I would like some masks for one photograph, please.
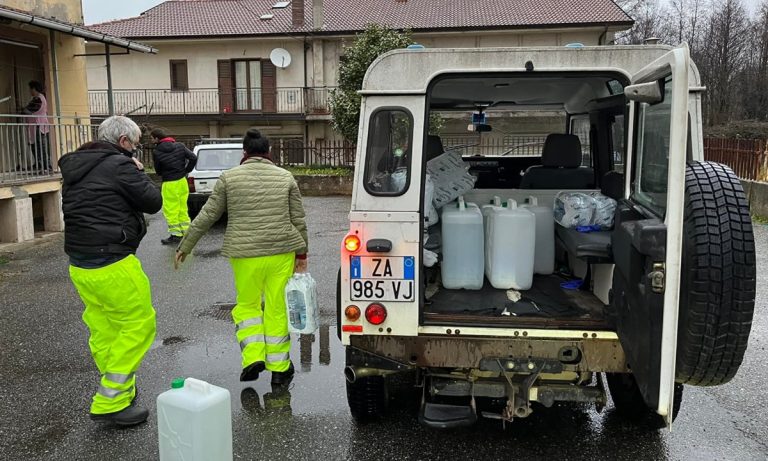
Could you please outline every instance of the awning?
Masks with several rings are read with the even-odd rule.
[[[139,52],[146,53],[156,54],[158,50],[156,48],[137,42],[109,35],[96,32],[85,27],[53,19],[37,16],[30,13],[3,6],[0,6],[0,18],[5,18],[27,24],[60,32],[79,37],[90,41],[94,41]]]

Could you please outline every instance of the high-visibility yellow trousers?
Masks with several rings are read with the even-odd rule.
[[[89,346],[96,365],[101,375],[100,385],[92,400],[91,414],[103,414],[117,412],[129,406],[135,395],[135,374],[154,340],[156,331],[155,312],[152,306],[150,284],[137,258],[132,255],[112,264],[98,269],[85,269],[69,266],[70,277],[85,306],[82,318],[90,331]]]
[[[161,190],[162,194],[163,204],[162,210],[168,226],[168,230],[171,235],[182,237],[188,229],[190,224],[190,218],[188,212],[188,207],[189,187],[186,177],[175,181],[163,182]]]
[[[236,327],[236,336],[241,348],[243,369],[256,362],[265,362],[267,370],[277,372],[287,371],[290,365],[290,337],[288,331],[288,321],[285,297],[285,288],[294,271],[295,253],[252,258],[234,258],[230,260],[233,270],[237,295],[237,304],[231,313]],[[265,304],[262,310],[262,296]]]

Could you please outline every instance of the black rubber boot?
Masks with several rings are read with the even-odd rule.
[[[277,386],[285,386],[289,384],[292,380],[295,374],[295,370],[292,362],[291,362],[288,369],[284,372],[272,372],[271,384]]]
[[[181,242],[181,237],[173,235],[170,235],[168,238],[160,240],[163,245],[176,245]]]
[[[255,362],[244,369],[243,370],[240,376],[240,381],[242,382],[258,380],[259,374],[265,370],[265,363],[260,361],[259,362]]]
[[[101,423],[109,423],[124,427],[139,425],[145,422],[149,415],[149,410],[136,405],[132,405],[122,410],[114,413],[102,414],[90,414],[90,418],[94,421]]]

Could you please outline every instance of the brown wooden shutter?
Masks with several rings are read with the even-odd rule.
[[[277,94],[276,67],[269,60],[261,60],[261,76],[262,80],[261,84],[262,90],[262,111],[266,113],[277,113]]]
[[[217,60],[218,76],[218,87],[220,111],[222,113],[230,113],[234,112],[234,88],[232,62],[229,60]]]

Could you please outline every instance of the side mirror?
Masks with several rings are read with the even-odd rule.
[[[662,87],[662,83],[658,81],[638,84],[627,86],[624,91],[625,96],[632,101],[651,104],[655,104],[663,101],[663,96],[664,92]]]

